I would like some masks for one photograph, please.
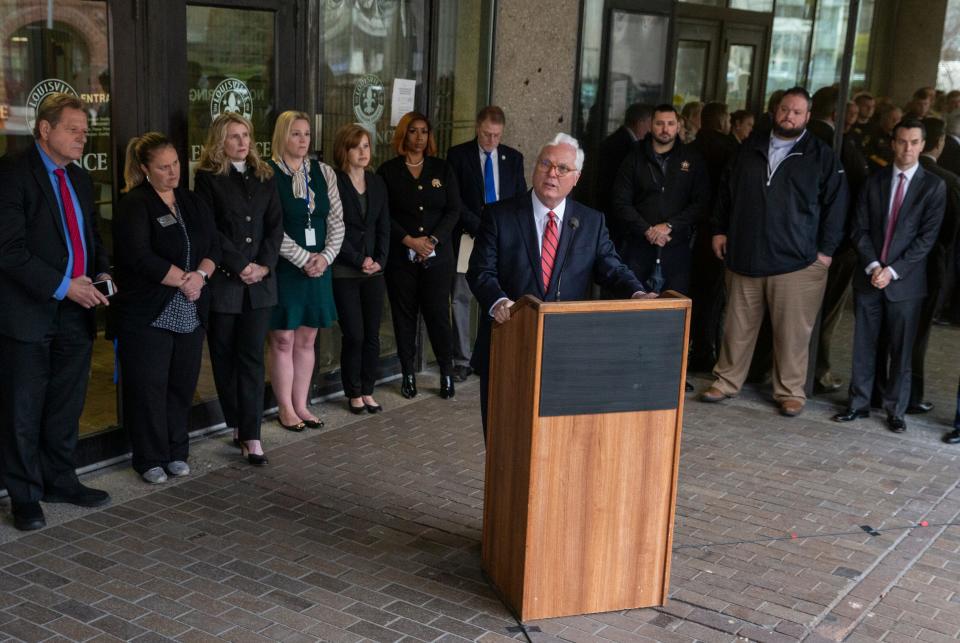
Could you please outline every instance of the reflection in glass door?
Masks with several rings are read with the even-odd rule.
[[[731,45],[728,50],[728,56],[726,78],[726,102],[730,112],[747,108],[753,88],[755,49],[752,45]]]
[[[616,9],[610,11],[607,52],[605,135],[611,134],[621,125],[626,108],[631,104],[638,102],[654,104],[660,101],[663,94],[669,23],[669,17],[665,15],[645,14]]]
[[[717,92],[716,76],[720,55],[720,22],[685,18],[678,20],[675,38],[675,50],[673,102],[677,107],[696,101],[703,102],[715,99]]]
[[[85,104],[88,116],[88,139],[80,165],[88,171],[94,183],[97,221],[107,249],[111,248],[112,192],[111,120],[108,17],[106,0],[0,0],[0,11],[4,24],[4,38],[0,43],[0,154],[17,154],[34,145],[32,129],[38,104],[50,93],[63,92],[77,95]],[[117,423],[116,388],[114,382],[114,356],[112,343],[104,339],[104,313],[99,310],[97,338],[94,344],[91,374],[84,411],[80,421],[80,435],[84,437],[114,427]]]

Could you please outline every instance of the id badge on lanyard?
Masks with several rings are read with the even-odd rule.
[[[307,209],[307,225],[305,229],[305,246],[312,247],[317,245],[316,233],[316,229],[312,227],[312,217],[309,210],[309,196],[310,192],[309,183],[310,176],[309,175],[306,159],[303,166],[305,178],[305,193],[304,198]]]

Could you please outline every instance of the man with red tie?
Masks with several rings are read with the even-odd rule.
[[[946,188],[941,178],[923,169],[918,161],[927,135],[921,120],[907,119],[896,125],[892,133],[893,163],[870,176],[860,193],[851,236],[859,257],[859,264],[853,279],[855,314],[853,362],[848,409],[834,416],[834,421],[845,422],[868,416],[876,369],[877,345],[882,331],[889,346],[889,377],[883,392],[883,406],[887,416],[887,426],[892,432],[901,433],[907,429],[904,419],[910,396],[912,347],[917,329],[921,306],[927,293],[927,258],[936,241],[945,211]]]
[[[517,299],[528,294],[546,301],[572,301],[590,299],[591,286],[594,282],[623,297],[656,297],[644,292],[641,284],[617,254],[609,237],[602,214],[567,197],[579,179],[583,165],[584,154],[576,139],[561,133],[539,151],[533,174],[531,191],[487,206],[470,260],[467,281],[483,312],[471,364],[481,379],[481,410],[486,434],[486,403],[489,378],[497,375],[488,372],[492,322],[507,323],[510,318],[510,308]]]
[[[95,329],[94,307],[109,303],[93,282],[108,279],[109,261],[96,226],[93,185],[88,175],[75,162],[81,158],[87,134],[87,117],[82,104],[74,95],[51,94],[39,105],[34,129],[35,145],[18,158],[5,158],[0,169],[0,347],[5,371],[0,381],[0,479],[10,495],[15,527],[21,530],[41,529],[46,524],[40,501],[94,507],[109,503],[109,494],[81,485],[75,473],[74,453],[88,379]]]

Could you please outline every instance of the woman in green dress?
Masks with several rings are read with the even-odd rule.
[[[303,112],[287,111],[278,116],[272,140],[272,158],[270,163],[274,170],[283,213],[284,236],[277,268],[278,304],[274,309],[270,325],[270,370],[272,387],[278,404],[280,425],[297,433],[307,427],[320,428],[324,423],[309,410],[309,393],[315,360],[314,346],[318,329],[330,327],[337,318],[333,296],[330,267],[339,252],[344,234],[342,209],[335,172],[329,165],[309,159],[310,135],[309,116]]]

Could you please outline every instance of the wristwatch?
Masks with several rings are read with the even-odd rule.
[[[204,271],[199,268],[195,270],[202,278],[205,284],[208,281],[209,275]]]

